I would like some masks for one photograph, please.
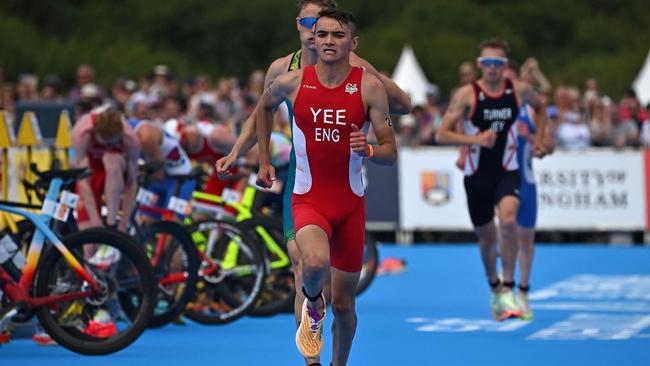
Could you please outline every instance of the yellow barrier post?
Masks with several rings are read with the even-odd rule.
[[[16,140],[18,145],[26,147],[27,151],[27,155],[26,174],[25,179],[32,184],[34,180],[31,169],[32,157],[32,150],[34,146],[42,145],[42,136],[36,115],[34,112],[28,111],[23,114],[23,116]],[[27,195],[28,201],[31,202],[32,198],[28,193]]]
[[[13,126],[10,119],[5,111],[0,111],[0,148],[2,157],[1,178],[1,188],[2,192],[1,196],[4,201],[8,200],[9,182],[9,149],[15,144],[15,136]],[[3,212],[0,215],[0,228],[4,229],[7,224],[15,231],[15,224],[10,214]]]
[[[69,160],[70,148],[72,147],[71,130],[71,120],[68,111],[64,109],[59,116],[59,120],[57,130],[56,139],[54,145],[54,153],[52,157],[53,165],[55,165],[58,160],[56,156],[57,150],[62,151],[64,155],[62,165],[63,169],[67,169],[69,165]]]

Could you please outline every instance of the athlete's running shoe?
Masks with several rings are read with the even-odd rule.
[[[0,332],[0,344],[5,344],[10,342],[11,338],[11,333],[9,332]]]
[[[493,317],[497,320],[502,320],[503,312],[503,311],[500,299],[501,295],[500,291],[496,290],[496,291],[492,290],[494,291],[491,291],[490,304],[491,312]]]
[[[319,356],[322,350],[323,343],[322,338],[322,326],[326,313],[325,307],[322,314],[319,314],[308,306],[309,302],[306,298],[303,303],[302,310],[301,321],[296,333],[296,345],[300,353],[306,358],[314,358]],[[325,306],[325,298],[321,293],[321,299],[324,305]]]
[[[107,338],[115,336],[118,332],[117,328],[110,315],[107,310],[100,309],[96,313],[93,319],[88,322],[88,326],[86,328],[83,332],[91,336],[99,338]]]
[[[516,298],[517,304],[521,312],[519,319],[529,321],[533,320],[533,314],[529,304],[528,297],[528,293],[526,292],[519,291]]]
[[[98,249],[88,261],[90,263],[94,265],[103,270],[107,270],[112,265],[116,263],[120,260],[121,256],[120,251],[115,248],[111,246],[105,245],[101,245]]]
[[[44,346],[55,345],[57,344],[46,332],[42,331],[38,332],[37,332],[32,336],[32,340],[39,345]]]
[[[521,312],[515,300],[514,294],[513,294],[512,290],[507,290],[500,293],[500,301],[501,305],[502,313],[501,319],[496,319],[500,321],[510,318],[516,318],[520,316]]]

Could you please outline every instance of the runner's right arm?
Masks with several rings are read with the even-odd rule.
[[[90,142],[90,135],[92,131],[89,114],[81,117],[74,127],[72,133],[72,140],[74,152],[74,157],[71,163],[72,167],[79,168],[88,168],[88,157],[87,153]],[[80,197],[82,200],[90,221],[93,226],[101,226],[101,219],[97,213],[97,207],[98,203],[95,201],[89,178],[78,180],[77,185]]]
[[[260,99],[258,104],[257,125],[257,134],[259,153],[259,169],[257,183],[260,187],[271,188],[275,179],[275,172],[270,162],[270,139],[272,130],[273,118],[273,113],[284,100],[294,93],[300,83],[303,71],[297,70],[282,75],[276,78],[265,90]]]

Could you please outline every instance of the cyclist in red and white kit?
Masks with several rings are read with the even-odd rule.
[[[100,113],[92,113],[82,116],[75,125],[72,132],[74,154],[73,167],[89,167],[93,173],[89,178],[77,181],[77,191],[80,196],[78,211],[78,225],[81,230],[102,225],[101,213],[102,195],[107,206],[106,225],[110,227],[117,227],[117,217],[121,198],[122,217],[127,218],[133,210],[137,191],[138,157],[140,153],[140,146],[135,132],[118,111],[107,111]],[[118,332],[115,322],[116,315],[99,306],[84,333],[99,337],[110,337]],[[85,255],[88,263],[99,264],[114,264],[119,260],[120,254],[116,249],[100,250],[101,246],[92,251],[86,251]],[[42,344],[47,344],[50,337],[40,331],[32,338]],[[119,230],[126,231],[128,220],[123,218],[119,223]]]
[[[181,145],[188,155],[191,160],[212,164],[226,155],[230,150],[236,141],[235,137],[226,126],[205,121],[201,121],[195,124],[185,125],[179,130],[179,137]],[[217,195],[221,195],[224,188],[225,188],[231,183],[226,180],[220,180],[215,169],[211,174],[202,190],[206,193]]]
[[[74,157],[72,163],[73,167],[89,167],[93,172],[91,178],[80,180],[77,184],[77,190],[80,197],[78,212],[78,221],[80,229],[103,225],[100,213],[104,197],[107,209],[106,224],[115,227],[121,198],[123,217],[129,217],[130,213],[133,208],[137,191],[138,158],[140,151],[138,139],[134,131],[124,118],[117,111],[107,111],[102,113],[90,113],[83,116],[76,122],[72,132],[72,139],[74,151]],[[119,224],[119,229],[125,231],[128,220],[122,220]]]
[[[331,267],[332,309],[334,316],[333,339],[333,365],[346,365],[356,328],[355,293],[361,269],[365,228],[365,200],[361,172],[363,159],[368,158],[380,164],[393,164],[397,155],[395,139],[389,115],[388,100],[384,86],[378,78],[350,64],[350,52],[357,48],[356,20],[352,14],[338,9],[325,9],[320,12],[315,28],[318,64],[278,76],[260,99],[258,111],[257,134],[260,152],[260,167],[258,185],[271,188],[276,174],[270,163],[270,140],[273,110],[286,100],[294,114],[293,139],[296,157],[296,173],[292,204],[297,246],[301,256],[304,300],[300,327],[296,334],[296,345],[305,358],[317,357],[322,349],[322,323],[325,316],[325,301],[322,291],[327,269]],[[368,144],[365,135],[369,127],[367,120],[371,122],[379,143],[376,147]]]

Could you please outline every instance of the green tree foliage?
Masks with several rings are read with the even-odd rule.
[[[214,76],[233,75],[244,77],[255,68],[265,69],[272,60],[298,48],[294,19],[297,13],[292,0],[127,0],[5,0],[0,3],[0,62],[9,78],[15,78],[20,72],[59,73],[70,86],[74,81],[74,70],[79,63],[86,62],[97,66],[99,82],[108,85],[119,76],[139,78],[160,62],[167,64],[181,77],[205,72]],[[530,56],[536,57],[552,81],[581,86],[587,77],[597,77],[605,91],[616,98],[632,83],[650,47],[650,20],[646,1],[582,0],[541,0],[536,2],[507,0],[387,0],[372,2],[365,0],[339,0],[340,5],[354,12],[360,19],[361,46],[358,52],[382,70],[392,71],[404,44],[411,44],[429,79],[439,84],[446,94],[457,82],[457,67],[460,62],[475,59],[477,51],[476,47],[482,39],[497,36],[507,39],[511,45],[513,58],[521,61]]]

